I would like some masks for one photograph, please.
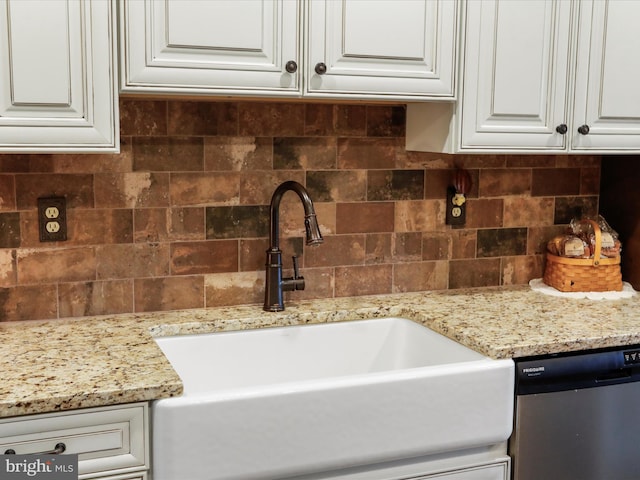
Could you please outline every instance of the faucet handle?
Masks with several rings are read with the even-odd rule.
[[[301,278],[299,274],[299,272],[298,257],[295,255],[292,256],[293,267],[293,271],[294,271],[293,275],[293,279],[296,279]]]
[[[304,277],[299,274],[298,259],[296,255],[292,256],[293,266],[294,274],[293,272],[293,277],[282,279],[282,287],[284,291],[304,290],[305,284]]]

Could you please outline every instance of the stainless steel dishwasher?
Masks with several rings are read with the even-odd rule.
[[[640,346],[629,347],[516,360],[516,393],[514,431],[510,440],[509,451],[513,459],[513,480],[640,480],[640,373]]]

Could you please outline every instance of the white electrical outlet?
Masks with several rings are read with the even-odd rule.
[[[65,197],[47,197],[45,198],[38,198],[38,215],[40,239],[41,242],[54,241],[63,241],[67,240],[66,207],[66,201]]]

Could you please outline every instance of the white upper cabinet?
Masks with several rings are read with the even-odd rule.
[[[115,9],[111,2],[85,2],[77,0],[0,0],[0,33],[4,39],[0,44],[0,152],[116,152],[119,148],[119,129],[114,28]]]
[[[565,115],[570,58],[570,32],[572,1],[488,1],[468,1],[465,61],[465,73],[463,81],[463,100],[460,113],[462,149],[512,149],[524,148],[560,150],[566,148],[566,136],[555,131],[568,123]]]
[[[473,0],[465,3],[463,67],[458,107],[435,105],[409,105],[407,119],[407,149],[414,150],[465,152],[572,153],[640,153],[640,54],[640,31],[635,24],[640,15],[640,2],[621,0]]]
[[[121,36],[121,91],[126,92],[151,92],[197,94],[258,95],[299,95],[300,87],[299,65],[300,60],[299,35],[301,3],[289,0],[219,0],[213,1],[191,0],[121,0],[120,32]]]
[[[206,95],[365,98],[383,99],[453,97],[458,8],[458,0],[311,0],[307,1],[279,0],[165,0],[121,0],[121,91]]]
[[[308,4],[308,27],[307,60],[305,68],[306,78],[304,92],[306,96],[334,96],[342,94],[380,98],[390,97],[412,99],[423,97],[454,97],[456,43],[458,28],[458,3],[453,0],[404,0],[382,1],[342,0],[311,0]]]
[[[637,23],[640,18],[640,2],[620,0],[581,0],[578,27],[578,40],[573,111],[573,131],[571,149],[578,151],[602,150],[622,153],[629,151],[640,152],[640,30]],[[587,134],[576,134],[578,127]]]

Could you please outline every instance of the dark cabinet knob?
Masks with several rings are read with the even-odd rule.
[[[562,135],[566,134],[568,130],[568,128],[566,124],[561,124],[556,127],[556,132]]]
[[[294,73],[297,71],[298,67],[296,62],[292,60],[291,60],[286,63],[285,68],[288,73]]]
[[[319,62],[321,63],[317,63],[315,67],[315,71],[318,75],[322,75],[326,73],[327,71],[327,67],[325,63]]]
[[[587,135],[588,134],[590,130],[589,126],[585,124],[586,125],[583,125],[578,128],[578,132],[583,135]]]

